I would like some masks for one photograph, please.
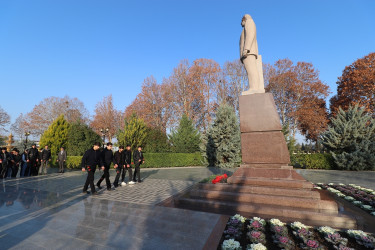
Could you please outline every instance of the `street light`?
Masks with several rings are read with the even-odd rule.
[[[101,134],[102,132],[103,142],[103,149],[105,145],[105,137],[109,130],[109,128],[103,129],[102,127],[100,130]]]
[[[24,150],[26,150],[27,145],[28,141],[28,137],[30,134],[29,130],[28,132],[25,132],[24,134],[26,138],[24,145]]]

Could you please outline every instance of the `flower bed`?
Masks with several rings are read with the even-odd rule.
[[[227,250],[237,249],[236,250],[244,249],[248,250],[252,249],[256,250],[273,249],[284,249],[288,250],[297,249],[317,250],[330,249],[346,250],[363,249],[375,249],[375,239],[373,235],[359,230],[339,230],[324,226],[315,228],[307,226],[300,222],[295,222],[288,224],[274,218],[267,221],[258,217],[254,217],[249,219],[237,214],[229,219],[218,249]]]
[[[328,183],[330,184],[317,183],[316,186],[318,188],[325,189],[339,197],[340,197],[348,201],[361,208],[375,217],[375,191],[371,189],[366,188],[353,184],[346,185],[341,183],[340,184]]]

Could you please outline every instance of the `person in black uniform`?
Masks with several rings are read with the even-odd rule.
[[[91,149],[87,150],[82,158],[81,167],[82,165],[82,170],[83,172],[87,170],[88,175],[85,183],[83,189],[83,193],[88,193],[87,191],[89,184],[90,186],[92,195],[97,195],[97,193],[95,189],[94,180],[94,175],[96,170],[96,166],[100,166],[99,165],[101,161],[101,153],[99,150],[100,146],[100,142],[96,142]],[[101,168],[104,170],[104,167]]]
[[[102,169],[104,165],[104,173],[96,184],[99,189],[101,189],[101,185],[100,187],[101,182],[105,179],[106,181],[107,190],[110,191],[112,190],[111,187],[109,172],[110,166],[113,161],[112,143],[108,141],[107,146],[102,152],[101,157],[101,163]]]
[[[136,150],[133,154],[133,158],[135,167],[135,171],[133,177],[133,182],[135,182],[137,177],[139,183],[141,182],[140,175],[140,166],[143,162],[144,164],[144,159],[142,151],[142,147],[140,146],[138,146],[138,150]]]
[[[122,174],[122,180],[121,185],[124,186],[126,185],[125,181],[125,177],[126,171],[128,171],[129,179],[128,185],[129,184],[133,184],[136,182],[133,182],[132,177],[132,166],[131,168],[132,157],[131,146],[129,145],[126,146],[126,151],[124,152],[125,160],[125,166],[124,170]]]
[[[125,164],[124,150],[123,152],[124,148],[123,146],[119,146],[119,150],[115,152],[114,157],[114,167],[116,170],[116,176],[113,184],[116,189],[118,186],[118,182],[122,171],[124,171]]]
[[[38,169],[37,164],[40,158],[39,155],[38,149],[36,148],[36,144],[34,144],[31,146],[33,147],[28,150],[27,159],[28,167],[30,170],[30,174],[31,176],[35,176],[38,175]]]
[[[19,168],[22,162],[22,157],[19,153],[19,150],[16,148],[15,147],[12,151],[11,169],[11,177],[14,178],[16,177],[19,170]]]
[[[8,151],[7,153],[7,149],[8,148],[4,147],[2,149],[1,147],[0,159],[1,169],[1,173],[0,171],[1,178],[5,178],[9,175],[6,174],[11,171],[7,169],[11,167],[10,166],[12,158],[11,153],[10,155]]]

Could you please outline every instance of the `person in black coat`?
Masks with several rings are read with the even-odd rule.
[[[12,158],[11,153],[10,155],[8,151],[7,153],[7,149],[8,148],[5,147],[1,148],[0,159],[1,170],[0,173],[1,178],[6,178],[7,176],[8,170],[9,172],[8,168],[10,168],[10,166]]]
[[[30,170],[30,175],[34,176],[38,175],[38,168],[37,164],[40,158],[39,155],[38,149],[36,148],[36,144],[34,144],[31,146],[33,147],[28,150],[27,159],[28,167]]]
[[[96,195],[97,194],[94,183],[94,175],[96,170],[96,166],[99,166],[101,162],[101,153],[99,150],[100,146],[100,142],[96,142],[91,149],[87,150],[82,158],[81,167],[82,165],[82,172],[87,171],[88,175],[85,183],[83,189],[83,193],[87,193],[88,186],[90,185],[92,195]],[[101,168],[104,170],[104,167]]]
[[[101,185],[100,187],[101,182],[105,179],[106,181],[107,190],[109,191],[113,190],[111,189],[111,185],[109,177],[110,177],[109,172],[110,166],[113,161],[112,143],[108,141],[107,146],[102,152],[101,157],[101,164],[102,168],[104,165],[104,173],[96,184],[99,189],[101,189]]]
[[[114,165],[115,170],[116,168],[116,176],[113,184],[115,188],[118,187],[118,182],[121,174],[124,170],[125,165],[124,148],[123,146],[119,146],[119,150],[115,152],[114,157],[114,161],[113,159]]]
[[[132,184],[136,183],[132,180],[132,166],[131,168],[132,157],[131,146],[129,145],[127,145],[124,153],[125,161],[125,166],[124,170],[122,174],[122,180],[121,185],[124,186],[126,185],[125,181],[125,177],[127,171],[129,176],[129,180],[128,184]]]
[[[142,147],[140,146],[138,146],[138,150],[136,150],[133,154],[133,158],[135,167],[135,171],[133,177],[133,181],[135,182],[137,176],[137,180],[140,184],[141,181],[140,174],[140,166],[143,162],[144,164],[144,159],[142,151]]]
[[[15,147],[12,151],[11,169],[11,177],[14,178],[16,177],[19,170],[19,168],[22,162],[22,157],[19,153],[19,150],[16,148]]]

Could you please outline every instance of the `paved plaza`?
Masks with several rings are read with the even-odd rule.
[[[18,179],[1,180],[0,201],[0,249],[140,249],[202,249],[209,238],[213,228],[220,220],[220,215],[174,208],[157,206],[157,204],[176,194],[182,192],[201,180],[213,174],[220,174],[233,171],[213,168],[193,167],[189,168],[153,169],[141,169],[141,175],[144,182],[119,188],[114,191],[100,190],[98,197],[82,194],[82,187],[87,174],[78,171],[74,171],[63,174],[52,173],[47,175]],[[307,179],[314,182],[334,182],[353,183],[374,189],[375,172],[354,172],[332,171],[298,170]],[[95,182],[101,176],[98,170],[95,175]],[[114,171],[111,171],[111,181],[114,181]]]

